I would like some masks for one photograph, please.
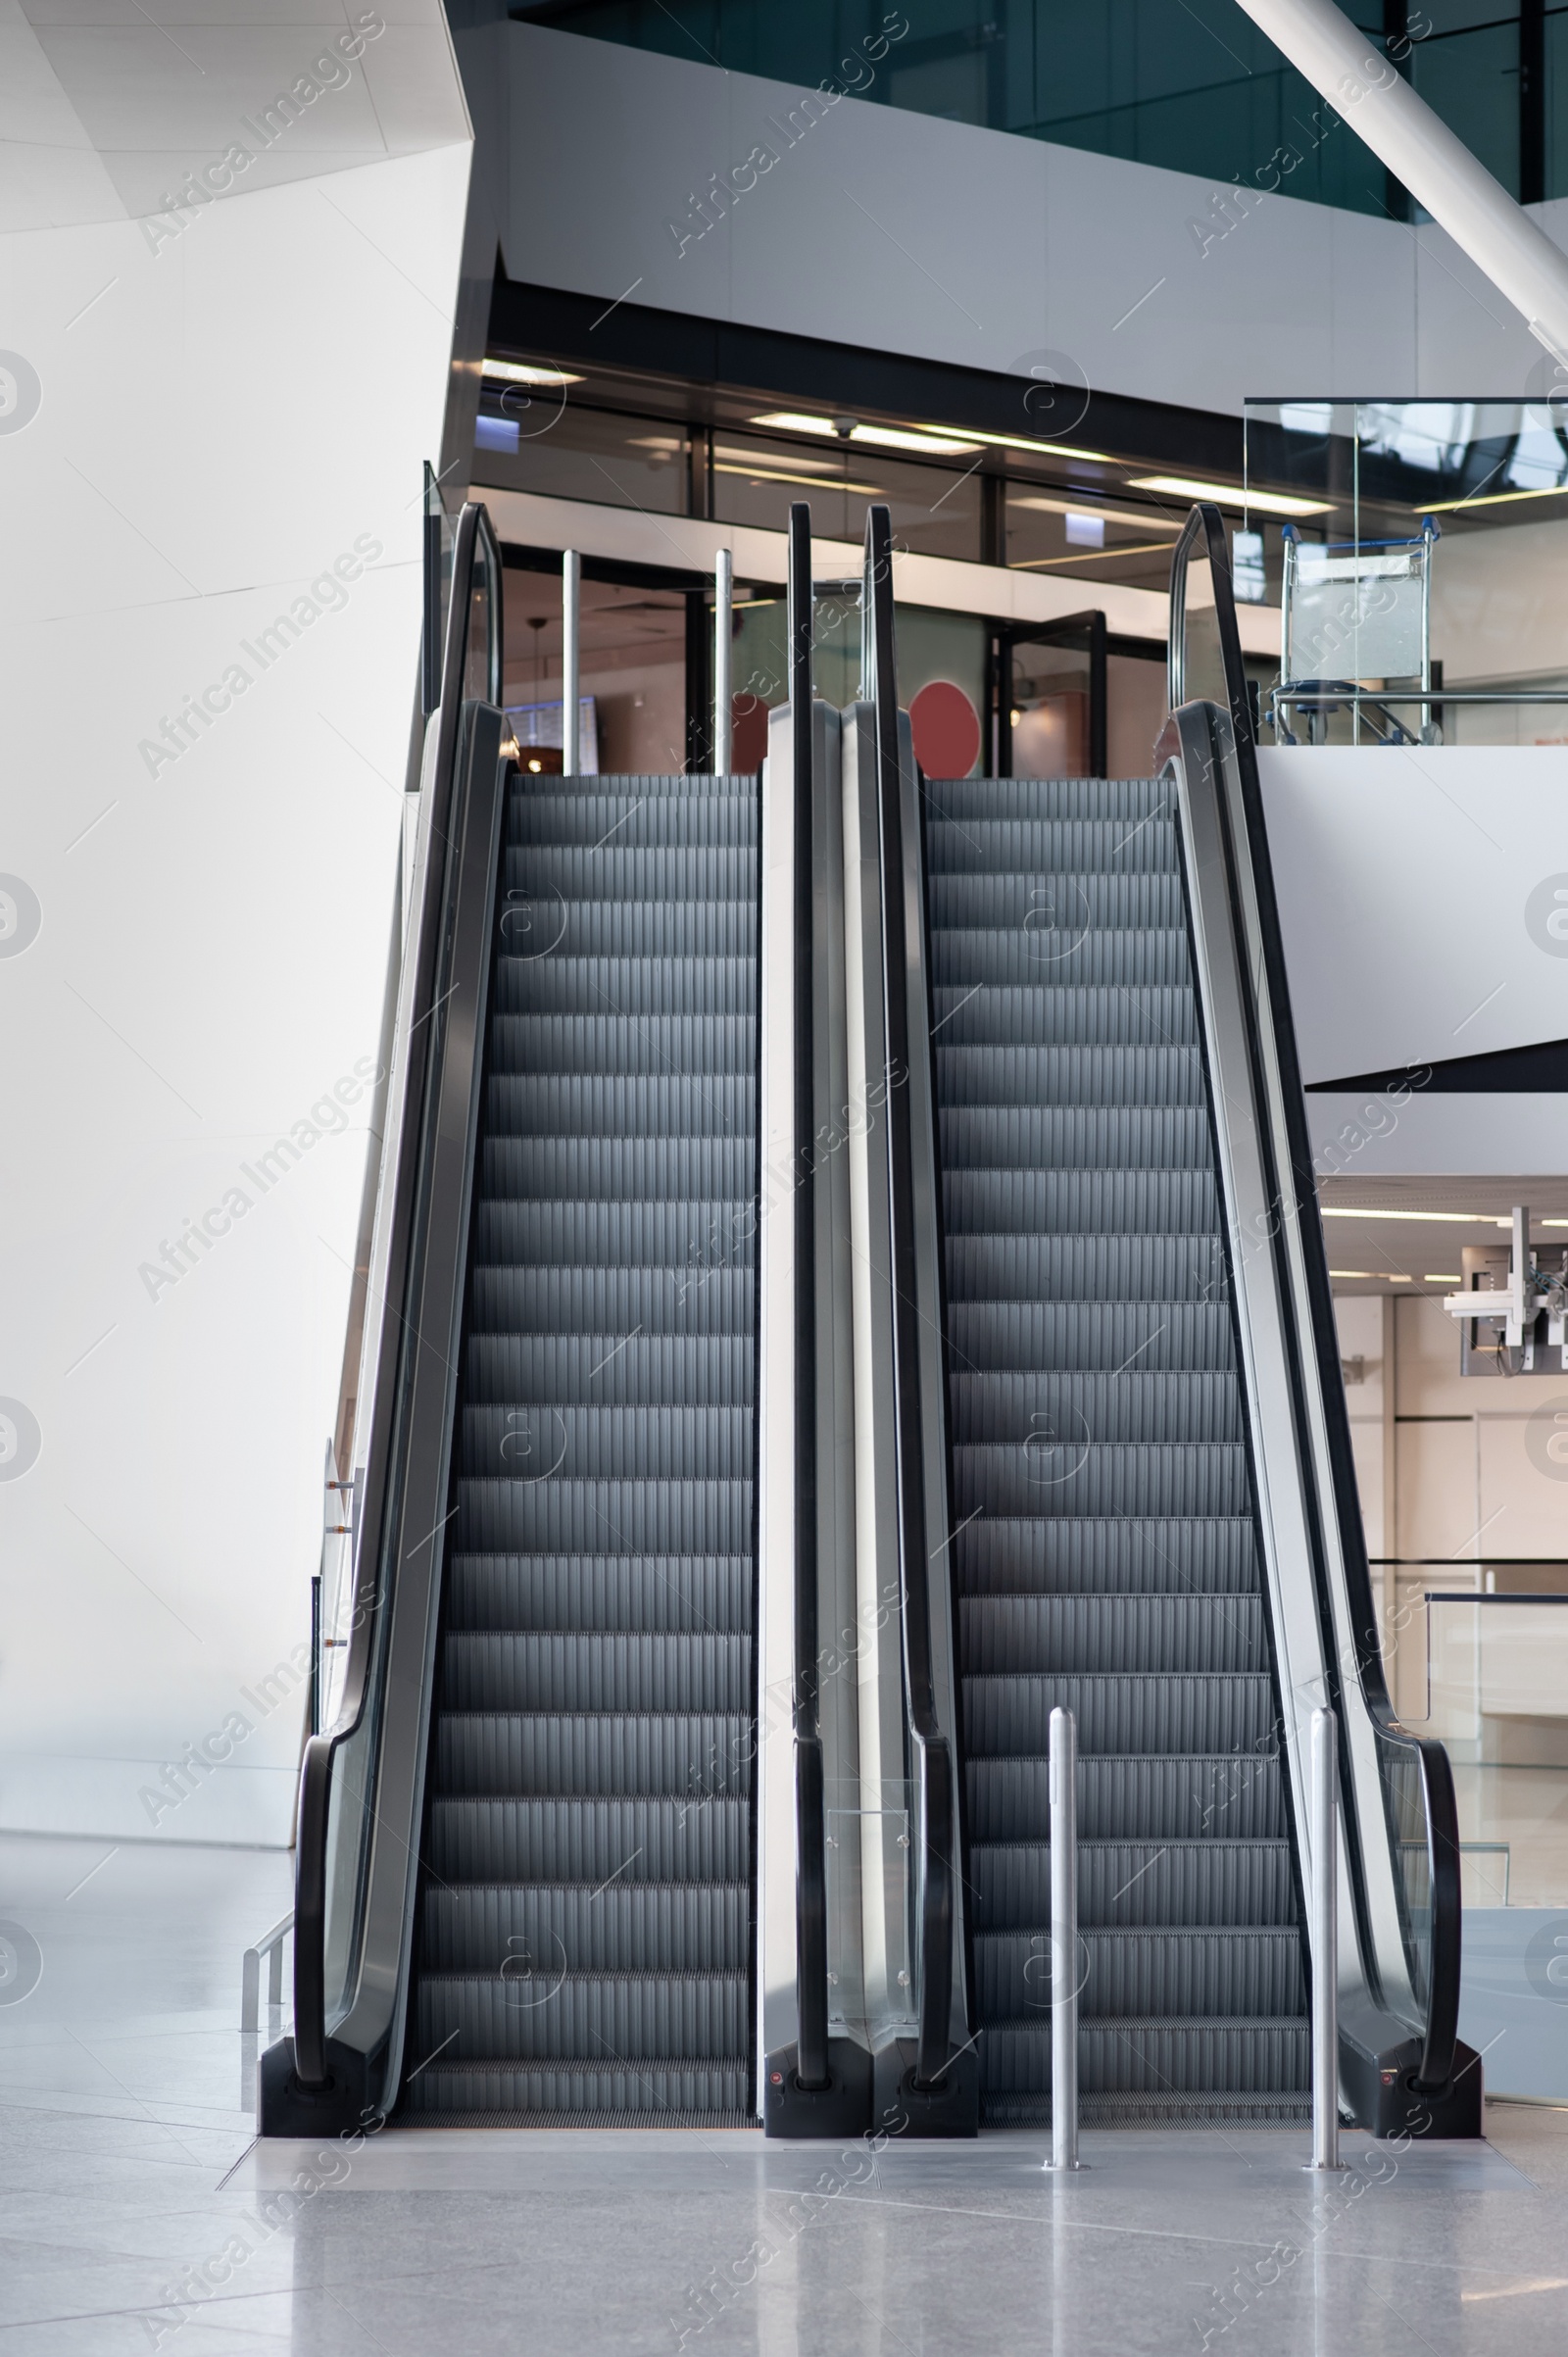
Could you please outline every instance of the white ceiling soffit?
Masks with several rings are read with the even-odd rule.
[[[154,220],[183,202],[186,221],[205,202],[466,141],[471,134],[441,1],[437,0],[0,0],[0,231],[44,229],[115,219]]]

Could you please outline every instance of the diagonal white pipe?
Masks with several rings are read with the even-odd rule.
[[[1568,259],[1399,74],[1383,50],[1328,0],[1240,0],[1246,12],[1522,315],[1532,333],[1563,366],[1568,366]]]

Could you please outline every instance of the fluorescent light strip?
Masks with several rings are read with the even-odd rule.
[[[1409,1275],[1388,1271],[1376,1272],[1355,1270],[1330,1269],[1331,1279],[1376,1281],[1394,1283],[1410,1283],[1414,1281]]]
[[[761,466],[742,466],[715,462],[713,472],[756,480],[800,485],[817,490],[876,496],[882,486],[832,479]]]
[[[1110,455],[1092,450],[994,432],[979,432],[976,438],[987,447],[1006,448],[1046,456],[1077,459],[1103,465],[1118,464]],[[926,432],[940,432],[940,428],[926,428]]]
[[[1444,503],[1430,503],[1424,508],[1411,511],[1416,514],[1451,513],[1472,508],[1568,496],[1568,483],[1544,488],[1517,490],[1494,494],[1478,494]]]
[[[1294,517],[1329,513],[1331,502],[1307,500],[1285,494],[1263,492],[1198,479],[1164,474],[1129,479],[1127,487],[1244,509],[1254,509],[1263,514]]]
[[[1019,561],[1013,564],[1008,569],[1038,569],[1068,565],[1080,565],[1113,558],[1118,559],[1146,553],[1167,552],[1175,546],[1175,535],[1160,541],[1126,545],[1110,544],[1076,556]]]
[[[1065,515],[1092,514],[1106,520],[1151,529],[1160,529],[1157,517],[1148,510],[1131,511],[1101,505],[1103,495],[1096,491],[1087,491],[1072,499],[1040,494],[1014,492],[1009,505],[1026,511]]]
[[[1322,1216],[1386,1220],[1399,1220],[1477,1225],[1490,1224],[1507,1230],[1512,1226],[1511,1216],[1480,1213],[1403,1208],[1377,1208],[1322,1205]],[[1568,1225],[1566,1221],[1545,1221],[1549,1225]]]
[[[824,436],[845,443],[945,456],[972,455],[983,446],[974,439],[959,439],[926,432],[863,424],[856,420],[850,433],[841,433],[833,417],[782,411],[755,417],[749,422],[758,427]]]
[[[570,372],[549,366],[528,365],[486,357],[482,363],[482,375],[487,378],[540,386],[552,387],[585,381],[581,374]]]

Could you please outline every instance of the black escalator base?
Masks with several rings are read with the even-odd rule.
[[[546,777],[514,784],[508,814],[472,1236],[452,1527],[445,1576],[402,2117],[430,2125],[741,2126],[756,2118],[751,2024],[755,1326],[757,790],[754,779]]]
[[[1172,815],[1152,782],[973,780],[926,784],[926,834],[937,1098],[945,1211],[957,1598],[982,2120],[991,2126],[1043,2124],[1051,2113],[1049,1716],[1058,1702],[1078,1716],[1081,1954],[1080,2116],[1087,2125],[1272,2124],[1309,2120],[1309,2044],[1301,1947],[1210,1137]]]

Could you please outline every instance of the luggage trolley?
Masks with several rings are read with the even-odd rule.
[[[1441,531],[1435,516],[1424,516],[1419,535],[1409,541],[1304,543],[1293,523],[1283,526],[1282,677],[1270,695],[1270,713],[1278,743],[1298,744],[1288,715],[1305,713],[1308,744],[1323,744],[1329,714],[1344,708],[1351,712],[1354,742],[1361,743],[1363,723],[1375,743],[1405,745],[1441,743],[1441,726],[1434,720],[1431,647],[1431,583],[1433,555]],[[1388,708],[1404,700],[1419,703],[1423,716],[1416,734]],[[1375,690],[1360,684],[1371,677],[1385,683]],[[1411,692],[1401,697],[1399,682],[1411,682]]]

